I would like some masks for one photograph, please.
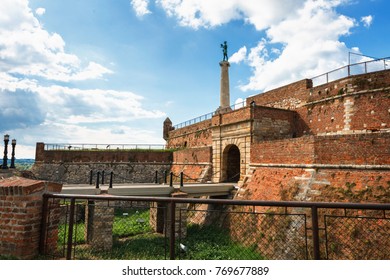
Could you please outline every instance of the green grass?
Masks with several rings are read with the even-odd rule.
[[[116,209],[115,214],[113,228],[113,236],[122,237],[132,236],[137,234],[149,232],[152,230],[149,224],[149,210],[142,209],[136,210],[138,209]]]
[[[84,245],[84,223],[75,224],[74,231],[76,234],[76,259],[136,259],[153,260],[169,258],[169,239],[161,234],[153,233],[149,223],[149,210],[126,209],[126,210],[116,208],[113,227],[113,246],[111,250],[107,251],[98,251],[94,250],[88,245]],[[264,259],[253,246],[249,247],[233,241],[230,237],[229,232],[225,229],[212,226],[201,226],[194,224],[189,224],[187,230],[187,237],[184,239],[176,239],[176,253],[177,259],[193,259],[216,260],[243,259]],[[60,225],[59,230],[59,245],[62,246],[65,235],[65,229],[64,225]],[[187,248],[186,252],[180,249],[179,243],[184,244]]]

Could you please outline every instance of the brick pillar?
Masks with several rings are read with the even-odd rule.
[[[85,231],[85,238],[87,243],[91,245],[93,249],[100,250],[111,250],[113,243],[113,237],[112,237],[114,217],[114,207],[108,206],[107,201],[96,201],[93,203],[88,203],[86,208],[85,223],[86,224]]]
[[[0,255],[7,255],[17,257],[23,259],[30,259],[36,257],[39,253],[39,248],[41,229],[43,198],[43,194],[50,192],[59,193],[62,188],[62,184],[55,183],[18,177],[11,177],[0,181]],[[47,226],[46,239],[46,247],[51,251],[55,251],[58,235],[59,209],[54,209],[54,211],[50,211],[50,220]]]
[[[187,234],[187,203],[176,203],[175,214],[175,236],[177,237],[186,238]],[[167,225],[166,227],[168,237],[170,233],[170,226],[171,222],[170,217],[170,209],[168,206],[167,213]],[[179,198],[185,198],[189,196],[185,193],[174,193],[173,192],[172,197]]]

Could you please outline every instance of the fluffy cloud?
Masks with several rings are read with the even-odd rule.
[[[241,20],[247,24],[253,25],[259,32],[259,41],[256,47],[248,49],[245,45],[230,57],[229,61],[233,63],[245,62],[252,68],[253,74],[246,85],[242,86],[241,90],[266,90],[303,78],[308,78],[341,66],[346,63],[348,50],[344,43],[340,41],[340,37],[349,34],[349,30],[356,25],[356,21],[336,12],[336,7],[349,2],[348,0],[296,0],[292,1],[276,0],[249,1],[231,0],[210,1],[206,0],[156,0],[169,16],[176,17],[180,25],[190,27],[195,29],[215,27],[236,20]],[[368,16],[361,19],[367,27],[373,19]],[[266,36],[260,37],[261,31],[265,31]]]
[[[247,53],[247,49],[246,46],[242,47],[228,59],[232,63],[237,63],[237,64],[245,60],[246,58]]]
[[[284,20],[270,26],[266,32],[267,38],[260,41],[257,47],[252,48],[248,56],[249,65],[253,68],[254,73],[248,84],[242,87],[243,90],[265,90],[285,84],[303,78],[310,78],[323,72],[331,70],[346,64],[348,49],[343,42],[339,41],[340,36],[349,34],[349,30],[356,24],[354,20],[343,15],[337,14],[334,8],[342,2],[338,1],[320,1],[308,0],[301,8],[296,11],[296,16]],[[283,46],[278,48],[281,54],[271,59],[269,48],[275,54],[275,43]]]
[[[286,18],[286,15],[290,15],[296,8],[302,5],[303,0],[279,1],[271,0],[253,1],[231,0],[217,0],[213,1],[205,0],[157,0],[156,2],[164,9],[169,16],[177,17],[181,25],[191,27],[196,29],[202,27],[212,27],[221,25],[233,20],[240,19],[255,26],[259,30],[266,28],[272,24]]]
[[[75,88],[72,82],[103,78],[113,72],[104,66],[93,61],[83,60],[76,55],[67,52],[65,42],[60,34],[48,32],[35,16],[44,14],[45,8],[37,8],[34,15],[28,4],[28,0],[3,0],[0,15],[0,108],[0,132],[9,134],[18,139],[18,157],[34,157],[34,147],[28,145],[39,141],[52,142],[93,142],[112,141],[125,143],[134,142],[144,143],[161,137],[146,131],[130,127],[133,121],[142,122],[142,119],[157,119],[165,116],[164,112],[157,110],[148,110],[143,107],[143,97],[130,91],[125,91],[81,88]],[[143,1],[132,1],[139,4]]]
[[[41,15],[45,14],[46,11],[45,8],[40,7],[42,8],[37,8],[35,11],[36,14],[40,16],[43,16]]]
[[[146,15],[151,13],[152,12],[148,9],[149,1],[147,0],[131,0],[131,2],[130,2],[133,8],[136,13],[137,17],[142,17]]]
[[[370,15],[362,17],[361,16],[361,21],[366,28],[367,26],[367,28],[371,26],[373,19],[374,18]]]
[[[67,82],[72,81],[91,79],[100,79],[103,75],[112,73],[112,71],[97,63],[93,62],[84,62],[75,55],[65,52],[65,42],[59,34],[55,33],[50,33],[45,30],[29,8],[27,0],[6,0],[2,2],[2,12],[0,12],[0,71],[16,75],[22,75],[35,76],[51,80]],[[42,14],[44,9],[40,7],[35,13]]]

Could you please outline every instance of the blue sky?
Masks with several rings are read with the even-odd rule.
[[[389,56],[390,2],[385,0],[333,0],[329,1],[301,0],[286,1],[282,0],[107,0],[0,0],[0,134],[9,134],[18,141],[16,156],[20,158],[34,158],[35,142],[56,143],[100,143],[104,144],[127,143],[162,143],[162,123],[168,116],[174,124],[217,110],[219,103],[219,85],[220,73],[219,62],[222,58],[221,43],[226,40],[229,46],[231,102],[298,80],[315,76],[347,64],[349,52],[365,54],[380,58]],[[351,63],[361,61],[364,56],[352,55]]]

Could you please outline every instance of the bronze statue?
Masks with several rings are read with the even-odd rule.
[[[223,49],[223,61],[228,61],[227,47],[227,43],[225,40],[223,44],[221,44],[221,48]]]

